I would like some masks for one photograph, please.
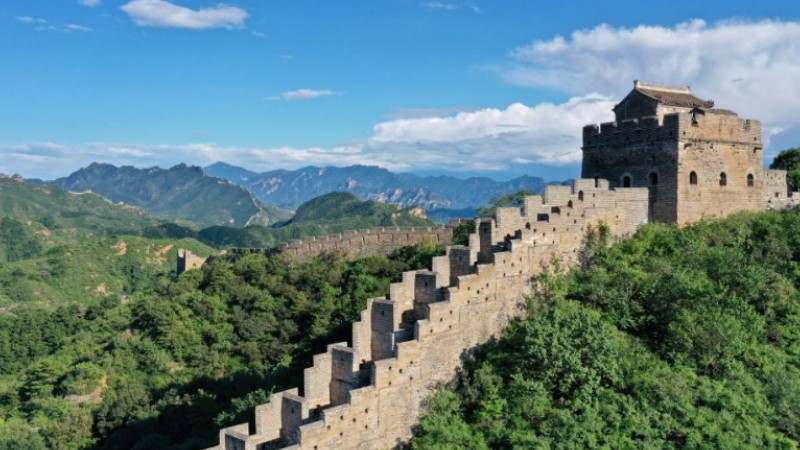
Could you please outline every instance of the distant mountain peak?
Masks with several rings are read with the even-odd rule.
[[[495,181],[485,177],[473,177],[462,179],[447,175],[431,176],[422,176],[406,173],[394,173],[384,168],[372,165],[355,165],[344,167],[328,166],[324,167],[308,166],[295,170],[277,170],[258,173],[226,163],[219,162],[204,168],[207,174],[227,179],[251,191],[260,201],[286,208],[293,209],[313,198],[335,191],[349,191],[363,199],[398,204],[403,207],[420,206],[429,211],[440,209],[469,209],[487,204],[492,197],[501,196],[523,188],[538,192],[542,191],[545,184],[543,178],[526,176],[503,182]]]

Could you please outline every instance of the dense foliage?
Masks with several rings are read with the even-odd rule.
[[[350,192],[333,192],[312,199],[300,205],[289,223],[338,223],[344,226],[348,226],[348,221],[369,221],[381,226],[402,226],[429,225],[431,221],[412,215],[410,209],[402,209],[398,206],[375,201],[363,201]]]
[[[118,292],[78,302],[64,299],[58,307],[48,309],[22,304],[0,314],[0,449],[69,449],[102,448],[115,449],[204,448],[215,443],[218,428],[251,419],[253,405],[264,402],[272,389],[297,386],[312,354],[322,352],[326,343],[348,339],[349,324],[357,319],[368,298],[388,294],[388,283],[399,280],[402,271],[430,266],[430,259],[443,250],[439,246],[425,245],[415,248],[403,248],[391,255],[347,261],[336,255],[327,255],[299,265],[276,255],[254,254],[219,260],[200,271],[189,271],[177,278],[158,271],[139,271],[138,282]],[[63,260],[67,253],[48,253],[50,259]]]
[[[610,248],[593,240],[580,267],[569,274],[544,274],[537,280],[538,292],[530,301],[529,316],[512,324],[500,340],[481,347],[451,390],[443,390],[430,401],[429,412],[422,420],[412,446],[419,449],[492,448],[796,448],[800,439],[800,294],[800,212],[788,212],[740,215],[718,222],[703,223],[683,229],[662,225],[647,225],[633,237]]]
[[[800,147],[783,150],[778,154],[770,165],[770,169],[779,169],[787,171],[787,184],[790,191],[793,192],[800,190]]]

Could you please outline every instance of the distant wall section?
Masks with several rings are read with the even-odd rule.
[[[188,270],[197,269],[203,266],[208,258],[199,256],[186,249],[177,249],[177,274],[179,275]]]
[[[310,237],[288,243],[277,247],[277,251],[294,257],[300,260],[306,260],[325,252],[336,251],[342,251],[352,258],[373,255],[386,254],[400,247],[419,244],[423,242],[431,242],[435,244],[449,244],[453,236],[453,225],[439,225],[430,227],[381,227],[351,231],[319,237]]]

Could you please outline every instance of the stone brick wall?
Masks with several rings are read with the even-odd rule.
[[[419,244],[424,241],[447,244],[451,241],[453,234],[453,225],[438,225],[430,227],[381,227],[351,231],[319,237],[311,237],[289,243],[278,247],[278,251],[295,257],[301,260],[306,260],[323,252],[337,250],[344,250],[350,257],[355,257],[388,253],[400,247]]]
[[[720,218],[741,211],[762,211],[766,209],[764,198],[765,181],[761,135],[761,126],[759,121],[741,119],[733,115],[719,114],[709,114],[697,116],[694,124],[689,113],[666,117],[674,124],[678,131],[679,168],[678,173],[678,224],[694,222],[706,218]],[[696,174],[697,184],[691,184],[692,172]],[[752,175],[752,185],[748,185],[748,175]]]
[[[476,346],[500,334],[509,321],[525,312],[525,294],[531,291],[531,278],[549,266],[555,257],[567,265],[575,263],[588,227],[606,223],[615,237],[627,236],[647,220],[648,189],[638,188],[609,190],[607,180],[576,180],[573,187],[547,186],[543,196],[532,196],[525,199],[523,208],[500,208],[495,219],[484,219],[476,223],[476,233],[470,235],[469,246],[450,246],[445,256],[434,258],[431,271],[404,272],[402,282],[391,284],[389,298],[370,299],[358,322],[352,324],[352,341],[329,345],[326,353],[315,356],[313,366],[305,370],[302,387],[273,394],[269,402],[256,408],[254,430],[244,423],[221,430],[218,450],[315,449],[368,449],[391,448],[408,440],[429,396],[440,382],[451,380],[465,357]]]
[[[627,180],[632,187],[646,187],[650,190],[648,211],[650,220],[682,224],[690,223],[706,218],[724,217],[739,211],[760,211],[768,208],[767,200],[786,202],[785,182],[780,173],[763,170],[763,161],[760,122],[739,118],[731,112],[708,110],[704,112],[696,110],[664,115],[662,125],[656,116],[588,126],[584,128],[584,135],[582,178],[609,178],[612,187],[624,185]]]
[[[277,253],[284,253],[302,261],[307,260],[324,252],[337,251],[343,251],[351,258],[373,255],[387,254],[394,250],[404,246],[419,244],[423,242],[431,242],[435,244],[448,244],[453,238],[453,229],[458,224],[455,220],[452,224],[427,227],[381,227],[359,230],[355,230],[319,237],[309,237],[271,248],[233,248],[222,252],[230,254],[264,253],[268,254]],[[213,260],[213,258],[200,258],[188,251],[180,249],[178,253],[178,273],[195,268],[199,268],[207,261]]]

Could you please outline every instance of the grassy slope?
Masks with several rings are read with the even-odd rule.
[[[152,239],[133,236],[121,236],[89,240],[79,244],[63,244],[52,247],[36,257],[0,266],[0,307],[40,306],[51,307],[73,302],[90,303],[109,295],[117,296],[132,293],[160,274],[168,274],[175,271],[176,252],[178,248],[186,248],[205,257],[214,250],[192,239]]]
[[[38,230],[44,238],[55,242],[118,234],[137,233],[144,227],[155,223],[154,219],[138,208],[126,207],[113,204],[101,196],[94,194],[77,194],[68,192],[56,187],[46,186],[34,186],[8,178],[0,178],[0,214],[22,220],[32,225],[36,221]]]

